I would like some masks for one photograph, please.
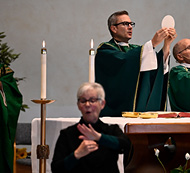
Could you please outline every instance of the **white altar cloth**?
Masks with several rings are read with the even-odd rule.
[[[63,129],[78,122],[80,118],[46,118],[46,144],[49,145],[50,152],[49,159],[46,160],[46,173],[51,173],[51,164],[55,145],[61,129]],[[102,117],[104,118],[99,118],[104,122],[110,124],[118,124],[123,131],[126,124],[134,124],[139,123],[143,124],[150,123],[154,124],[155,123],[190,123],[190,118],[159,118],[153,119],[155,118],[149,119],[134,118],[114,117]],[[32,122],[32,130],[31,134],[32,142],[31,152],[32,166],[32,173],[39,173],[39,159],[37,159],[36,151],[36,147],[40,144],[40,118],[34,118]],[[119,156],[118,164],[120,171],[120,173],[123,173],[123,163],[122,165],[123,159],[123,155]]]

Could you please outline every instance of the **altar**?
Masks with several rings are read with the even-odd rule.
[[[118,124],[123,131],[128,135],[134,147],[134,151],[132,159],[128,166],[125,168],[125,172],[135,172],[143,173],[143,171],[147,173],[158,172],[163,172],[162,168],[157,159],[154,153],[154,148],[158,148],[160,151],[160,158],[163,162],[168,170],[169,169],[185,164],[185,153],[190,153],[190,118],[153,118],[149,119],[135,118],[113,117],[104,117],[100,119],[105,123],[112,124]],[[59,135],[60,130],[74,124],[78,122],[80,118],[46,118],[46,144],[49,145],[50,152],[49,159],[46,160],[46,172],[48,173],[52,172],[50,167],[54,151],[55,144]],[[32,134],[31,132],[32,140],[31,154],[32,162],[32,173],[39,173],[39,161],[36,154],[36,148],[40,143],[40,118],[35,118],[32,122]],[[124,172],[122,162],[122,154],[119,158],[118,164],[120,171],[120,173]]]
[[[125,172],[136,173],[160,173],[164,172],[164,171],[155,154],[154,148],[158,148],[160,152],[159,154],[159,158],[162,162],[167,172],[176,168],[180,166],[184,166],[186,162],[185,155],[186,153],[190,153],[190,118],[186,118],[164,119],[157,118],[155,123],[146,122],[145,124],[140,122],[127,123],[127,126],[125,126],[125,131],[133,144],[134,150],[133,156],[131,161],[125,169]],[[189,161],[187,167],[190,167]]]

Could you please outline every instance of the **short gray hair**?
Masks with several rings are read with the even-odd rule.
[[[103,85],[98,84],[100,83],[95,83],[85,82],[87,83],[83,83],[79,88],[77,94],[77,101],[81,96],[82,95],[87,91],[91,89],[95,89],[97,92],[97,97],[101,99],[101,100],[105,100],[105,92],[102,86]]]

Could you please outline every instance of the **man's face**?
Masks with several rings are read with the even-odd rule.
[[[186,63],[190,64],[190,39],[185,39],[180,42],[182,42],[180,48],[180,53],[177,55],[182,58],[183,58],[183,62]]]
[[[119,41],[128,43],[128,42],[132,37],[132,33],[133,29],[131,25],[129,24],[128,26],[121,24],[120,24],[116,26],[112,25],[111,27],[111,31],[112,29],[114,39],[118,40]],[[121,15],[117,17],[117,24],[123,22],[131,22],[131,20],[129,16],[127,15]]]
[[[105,104],[105,101],[99,100],[98,99],[96,90],[92,89],[91,89],[87,91],[79,98],[78,104],[77,102],[78,106],[78,107],[81,112],[83,116],[84,121],[87,123],[96,123],[99,117],[100,111],[104,108]]]

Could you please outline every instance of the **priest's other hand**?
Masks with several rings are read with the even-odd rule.
[[[167,39],[168,34],[169,36],[168,29],[167,28],[163,28],[157,31],[152,39],[152,43],[153,47],[155,47],[161,43],[166,37]]]
[[[164,43],[165,45],[166,43],[169,47],[170,45],[174,40],[177,36],[176,30],[173,28],[169,28],[168,31],[168,36],[165,38]]]

